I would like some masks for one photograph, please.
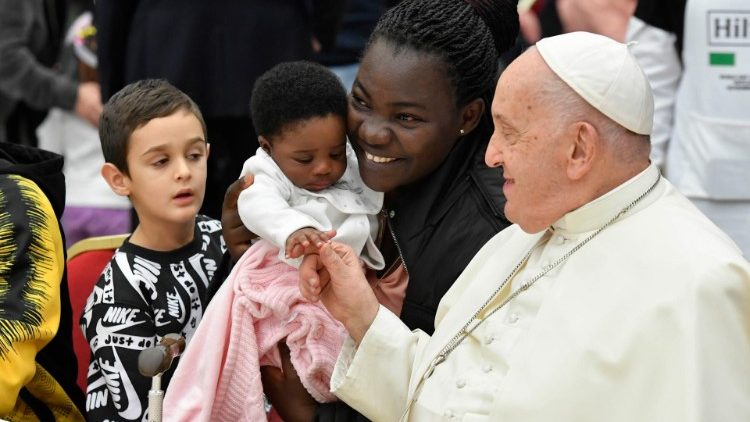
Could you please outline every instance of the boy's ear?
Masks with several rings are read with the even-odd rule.
[[[477,98],[472,101],[463,107],[461,111],[461,118],[462,120],[460,129],[464,131],[463,134],[468,134],[476,128],[480,121],[485,109],[485,104],[483,99]]]
[[[262,136],[258,136],[259,145],[264,151],[270,155],[271,153],[271,144],[265,137],[261,135]]]
[[[110,163],[105,163],[102,167],[101,174],[113,192],[121,196],[128,196],[130,193],[130,179],[120,171],[117,167]]]

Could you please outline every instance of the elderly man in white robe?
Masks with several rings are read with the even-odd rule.
[[[516,224],[495,236],[478,253],[439,304],[433,336],[410,330],[394,315],[378,304],[365,279],[355,253],[342,244],[323,244],[319,256],[309,255],[301,273],[300,290],[310,300],[322,300],[334,317],[343,322],[350,334],[336,364],[330,387],[336,395],[374,421],[573,421],[577,422],[712,421],[750,421],[750,266],[734,243],[681,195],[649,160],[649,134],[652,128],[653,102],[649,84],[625,45],[599,35],[581,32],[544,39],[513,62],[501,76],[491,109],[496,129],[486,154],[486,163],[504,173],[505,215]]]

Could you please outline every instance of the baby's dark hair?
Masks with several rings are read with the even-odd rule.
[[[508,0],[404,0],[383,14],[369,40],[370,45],[381,39],[388,41],[398,50],[405,48],[412,48],[418,51],[435,54],[444,62],[453,85],[458,106],[462,106],[476,98],[484,98],[487,103],[485,108],[488,112],[498,76],[498,56],[514,45],[519,31],[519,22],[516,1]]]
[[[324,117],[332,114],[346,119],[347,105],[347,93],[337,76],[320,64],[304,61],[279,63],[259,77],[254,84],[250,103],[252,120],[257,134],[265,137],[268,141],[293,125],[314,117]]]
[[[130,137],[134,131],[156,118],[170,116],[178,110],[183,110],[194,114],[202,125],[204,137],[207,136],[206,126],[198,106],[184,93],[166,81],[159,79],[148,79],[134,82],[124,87],[110,98],[104,106],[99,125],[99,134],[105,161],[112,164],[125,174],[129,175],[126,158]]]

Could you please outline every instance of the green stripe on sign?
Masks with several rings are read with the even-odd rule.
[[[735,66],[735,53],[710,53],[709,61],[711,66]]]

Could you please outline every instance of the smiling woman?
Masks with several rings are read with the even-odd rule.
[[[365,52],[350,95],[347,126],[349,139],[357,154],[362,178],[369,187],[385,193],[383,230],[390,234],[382,236],[380,247],[389,270],[380,272],[375,278],[384,278],[401,265],[408,275],[408,285],[400,316],[410,327],[432,332],[435,311],[439,300],[481,245],[495,233],[509,224],[503,215],[502,179],[499,172],[488,169],[483,162],[483,154],[492,131],[490,104],[498,74],[498,55],[514,43],[518,30],[517,6],[511,1],[412,0],[403,2],[386,13],[375,28]]]
[[[489,109],[498,74],[498,55],[514,44],[519,26],[515,2],[507,0],[406,0],[389,10],[380,20],[370,39],[350,95],[347,125],[348,137],[357,155],[360,175],[369,187],[385,194],[378,245],[385,259],[385,269],[367,274],[376,291],[409,279],[399,317],[410,327],[432,333],[436,310],[441,298],[477,251],[489,238],[509,224],[503,214],[502,178],[500,172],[486,167],[482,158],[493,129]],[[312,420],[317,407],[317,420],[360,420],[361,416],[341,403],[317,406],[306,401],[293,371],[282,373],[271,368],[264,368],[264,390],[285,421]],[[235,256],[241,254],[251,234],[237,230],[239,220],[233,208],[226,208],[223,217],[226,241]],[[229,207],[240,186],[237,182],[229,191]]]
[[[478,124],[482,115],[483,105],[480,99],[473,100],[463,111],[457,106],[450,80],[446,79],[447,67],[437,56],[410,49],[398,51],[392,42],[382,39],[372,43],[362,61],[360,69],[352,88],[348,119],[348,135],[358,154],[363,179],[373,189],[388,193],[415,182],[434,171],[445,159],[459,138],[460,131],[469,132]]]

